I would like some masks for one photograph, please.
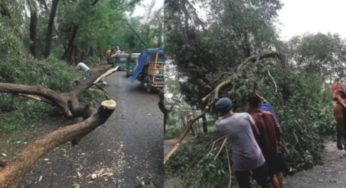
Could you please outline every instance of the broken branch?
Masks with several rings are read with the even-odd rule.
[[[224,138],[220,148],[219,149],[217,153],[214,158],[214,160],[216,160],[220,154],[221,152],[228,140],[227,136],[226,138]]]
[[[119,67],[120,66],[116,66],[118,67],[112,68],[108,70],[97,78],[93,83],[94,84],[98,83],[99,81],[113,73],[117,71]]]
[[[275,89],[275,93],[277,93],[277,85],[275,80],[271,74],[269,70],[267,70],[268,75],[273,82],[274,84]]]
[[[206,112],[205,111],[200,114],[200,115],[193,119],[189,121],[187,125],[186,124],[184,131],[183,129],[183,133],[180,136],[178,140],[171,150],[164,156],[164,164],[166,164],[166,163],[170,158],[177,150],[180,146],[182,142],[187,135],[189,131],[189,130],[196,121],[203,117]]]
[[[278,58],[283,68],[285,68],[287,65],[287,61],[286,56],[278,52],[269,52],[267,53],[266,53],[258,55],[253,55],[247,58],[240,64],[238,66],[236,69],[236,74],[242,73],[252,63],[259,63],[261,59],[262,60],[268,58]],[[233,76],[232,76],[226,80],[223,81],[216,86],[214,90],[212,90],[209,94],[202,98],[202,101],[207,101],[205,100],[210,99],[208,106],[212,105],[219,97],[219,93],[221,90],[223,88],[228,85],[232,83],[236,77],[234,73]]]

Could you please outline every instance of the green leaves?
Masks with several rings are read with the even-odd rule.
[[[345,61],[346,49],[345,43],[340,39],[339,35],[335,34],[323,34],[319,33],[314,35],[311,34],[300,37],[295,37],[288,42],[288,46],[291,58],[302,68],[307,71],[321,74],[326,79],[332,79],[335,77],[342,77],[346,76],[343,70]]]
[[[271,50],[277,43],[277,35],[273,27],[273,20],[276,16],[276,12],[280,7],[279,1],[273,0],[250,1],[234,0],[221,0],[203,1],[171,1],[165,11],[166,21],[166,45],[169,52],[174,58],[180,73],[190,79],[186,82],[182,83],[182,91],[186,96],[187,101],[192,105],[203,106],[199,100],[209,93],[219,75],[228,72],[233,73],[233,69],[246,58],[251,55]],[[198,3],[202,3],[205,10],[208,14],[203,18],[209,23],[201,23],[200,13],[196,7]]]

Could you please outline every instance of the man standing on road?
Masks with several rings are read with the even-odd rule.
[[[258,131],[254,124],[252,117],[247,113],[234,113],[232,110],[232,100],[226,97],[223,97],[216,102],[215,107],[220,116],[219,120],[216,121],[216,125],[220,133],[227,136],[230,139],[232,147],[232,161],[233,167],[235,171],[235,175],[238,182],[240,188],[250,188],[250,173],[252,170],[253,177],[262,188],[268,188],[268,170],[265,161],[264,157],[255,139],[253,131],[259,132]]]
[[[260,110],[261,102],[262,104],[262,99],[258,95],[254,95],[249,97],[248,101],[249,105],[249,111],[251,115],[255,122],[255,124],[259,131],[259,134],[255,134],[256,139],[258,143],[265,158],[268,167],[270,178],[271,176],[273,187],[276,188],[283,188],[283,175],[284,167],[284,163],[282,155],[280,155],[279,151],[281,147],[280,144],[280,130],[277,121],[273,115],[269,112]]]

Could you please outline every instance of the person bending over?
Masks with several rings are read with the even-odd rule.
[[[232,162],[235,173],[236,178],[238,182],[240,188],[250,188],[250,174],[252,173],[253,177],[262,188],[267,188],[269,179],[267,166],[266,166],[264,157],[255,139],[254,135],[253,130],[258,131],[254,124],[252,117],[247,113],[234,113],[232,110],[232,102],[230,98],[225,97],[218,100],[215,105],[215,109],[219,114],[219,118],[216,122],[216,126],[219,131],[222,135],[226,135],[229,139],[231,143],[232,147]]]

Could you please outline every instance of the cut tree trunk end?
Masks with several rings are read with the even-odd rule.
[[[80,139],[84,136],[91,132],[96,128],[106,122],[106,121],[114,111],[116,107],[116,102],[113,100],[107,100],[102,102],[100,107],[97,109],[93,108],[92,111],[93,111],[92,115],[88,118],[81,122],[63,127],[56,130],[48,134],[43,136],[35,141],[29,144],[18,154],[12,159],[8,161],[0,163],[0,184],[0,188],[16,188],[20,187],[22,181],[25,174],[30,171],[32,167],[40,158],[46,154],[51,150],[61,145],[74,139]]]

